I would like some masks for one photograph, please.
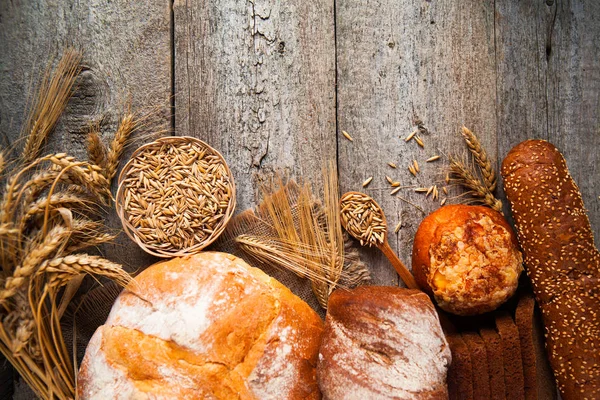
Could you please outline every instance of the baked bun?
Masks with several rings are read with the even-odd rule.
[[[445,338],[434,306],[429,297],[421,291],[394,287],[365,286],[351,290],[338,289],[330,296],[324,334],[319,356],[318,374],[319,384],[325,400],[407,399],[448,399],[446,377],[451,358],[450,350]]]
[[[464,205],[450,205],[441,208],[427,216],[420,225],[414,240],[412,262],[412,271],[419,286],[433,297],[441,308],[449,312],[460,315],[475,315],[494,310],[515,293],[522,270],[522,256],[519,250],[515,234],[501,214],[487,207]]]
[[[258,269],[249,266],[242,260],[226,253],[204,252],[187,258],[177,258],[151,266],[140,274],[117,299],[105,324],[96,331],[89,344],[79,372],[77,393],[79,399],[312,399],[320,399],[316,378],[317,357],[323,326],[321,319],[310,307],[281,284]]]

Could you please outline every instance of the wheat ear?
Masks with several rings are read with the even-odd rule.
[[[489,189],[489,187],[481,182],[470,168],[461,160],[454,156],[450,156],[450,164],[449,168],[451,173],[457,177],[457,182],[466,188],[470,190],[470,192],[474,197],[478,198],[493,209],[499,212],[502,212],[502,202],[494,197],[493,193]]]
[[[54,287],[64,285],[72,278],[80,274],[91,274],[110,278],[120,285],[125,286],[131,279],[130,275],[125,272],[121,265],[107,260],[101,257],[84,254],[74,254],[63,257],[59,257],[49,260],[44,261],[38,270],[37,275],[47,274],[49,278],[49,285]]]
[[[4,288],[0,293],[0,304],[4,304],[9,299],[14,296],[21,287],[26,283],[42,262],[58,250],[69,234],[69,229],[59,225],[52,228],[45,237],[43,241],[31,249],[23,259],[22,263],[15,268],[13,275],[7,278],[4,283]]]
[[[107,161],[105,171],[105,176],[110,182],[115,175],[117,170],[120,158],[123,152],[128,139],[137,126],[137,122],[133,114],[128,114],[122,118],[118,128],[108,150]]]
[[[51,75],[49,67],[36,97],[37,100],[32,109],[25,127],[24,133],[27,137],[22,156],[23,162],[26,164],[38,157],[42,146],[50,132],[53,130],[58,120],[65,108],[72,93],[72,89],[76,78],[81,70],[80,66],[81,54],[74,49],[70,48],[65,51],[54,73]]]
[[[88,133],[87,140],[87,150],[89,159],[91,163],[98,166],[103,169],[105,169],[107,164],[107,151],[106,147],[102,142],[99,135],[100,127],[99,121],[98,123],[92,124]]]
[[[489,191],[492,192],[496,189],[497,179],[496,174],[491,162],[488,157],[486,152],[478,138],[474,133],[464,126],[462,128],[462,135],[470,151],[473,155],[478,166],[479,166],[484,183]]]

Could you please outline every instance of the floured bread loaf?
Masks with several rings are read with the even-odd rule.
[[[410,399],[448,399],[446,377],[451,355],[433,304],[427,295],[421,291],[392,287],[365,286],[350,290],[339,289],[332,294],[329,300],[324,334],[319,356],[318,376],[320,387],[325,400]]]
[[[314,311],[279,282],[234,256],[224,253],[206,252],[191,257],[179,258],[153,265],[141,273],[118,298],[105,324],[96,331],[88,346],[78,377],[78,399],[319,399],[315,368],[323,323]]]

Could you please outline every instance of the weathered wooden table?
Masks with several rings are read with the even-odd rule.
[[[389,237],[400,258],[409,264],[412,240],[422,214],[411,205],[391,196],[386,174],[406,185],[427,186],[444,178],[439,173],[445,162],[424,163],[426,157],[464,150],[458,129],[465,124],[480,136],[490,156],[499,163],[513,145],[528,138],[548,138],[561,149],[582,192],[597,239],[600,233],[600,2],[594,0],[490,0],[446,1],[426,0],[209,1],[113,0],[78,1],[6,0],[0,3],[0,132],[4,147],[14,142],[19,132],[30,87],[51,57],[57,57],[66,43],[83,48],[86,67],[79,78],[80,86],[54,136],[51,146],[84,157],[85,123],[104,117],[107,142],[128,103],[134,109],[162,108],[160,118],[179,135],[197,136],[222,151],[235,174],[239,210],[253,206],[258,199],[257,184],[279,169],[319,184],[322,164],[329,159],[337,160],[342,191],[361,189],[361,184],[369,175],[375,178],[366,190],[384,207],[391,229],[402,220],[402,229]],[[123,235],[114,245],[104,247],[105,256],[136,269],[153,261]],[[364,251],[377,284],[397,285],[398,277],[387,261],[375,251]],[[430,133],[423,136],[424,148],[402,141],[419,118]],[[440,204],[408,189],[399,194],[430,212]],[[414,158],[420,162],[421,172],[415,179],[406,168]],[[355,138],[351,143],[340,134],[343,129]],[[394,162],[400,167],[393,171],[386,162]],[[120,226],[113,214],[111,224]]]

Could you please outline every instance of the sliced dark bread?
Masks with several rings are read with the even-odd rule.
[[[489,328],[481,328],[480,334],[485,344],[489,374],[490,396],[490,400],[506,400],[506,391],[504,377],[503,350],[501,338],[495,329]]]
[[[491,396],[490,391],[490,375],[488,367],[488,363],[485,343],[481,337],[477,332],[465,332],[461,334],[469,350],[472,366],[473,378],[472,376],[473,386],[473,398],[476,400],[489,400]]]
[[[496,326],[502,342],[504,371],[506,398],[510,400],[521,400],[525,398],[524,384],[523,363],[521,355],[519,333],[517,327],[511,316],[505,312],[499,312],[496,317]]]
[[[460,334],[449,334],[446,336],[452,353],[452,362],[448,372],[448,387],[450,400],[473,400],[473,380],[472,382],[473,370],[469,349]]]
[[[515,320],[519,333],[521,351],[525,383],[525,400],[552,400],[557,398],[557,393],[552,372],[547,359],[543,341],[543,329],[541,325],[539,313],[533,295],[529,294],[524,294],[520,299],[516,309]]]

